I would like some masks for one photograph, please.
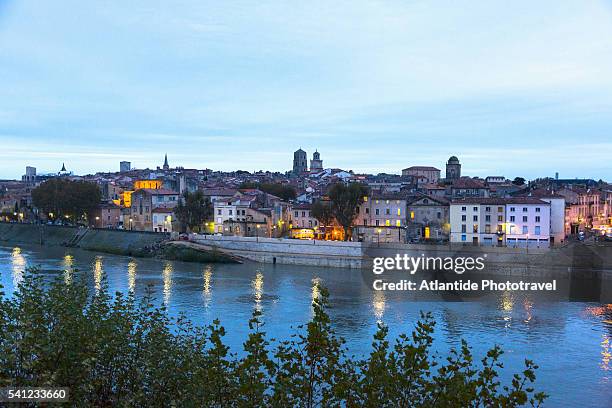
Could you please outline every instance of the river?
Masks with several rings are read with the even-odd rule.
[[[363,355],[369,352],[377,322],[389,325],[391,338],[411,330],[421,311],[432,312],[437,321],[434,348],[442,353],[466,339],[472,347],[477,362],[493,344],[500,344],[505,352],[502,358],[506,373],[521,371],[525,357],[535,360],[540,367],[537,373],[537,388],[551,395],[545,406],[612,406],[612,282],[599,279],[580,280],[557,279],[557,292],[497,292],[469,297],[435,293],[373,292],[368,271],[260,264],[201,264],[123,257],[68,248],[28,246],[12,247],[0,246],[0,282],[9,296],[19,281],[26,266],[39,266],[46,275],[73,279],[78,275],[85,276],[94,291],[106,278],[111,292],[132,290],[140,297],[149,285],[153,286],[160,302],[164,302],[173,316],[183,311],[194,322],[203,325],[218,317],[227,330],[226,343],[238,352],[248,332],[248,320],[255,307],[262,311],[266,330],[270,337],[285,339],[295,332],[297,325],[307,322],[310,317],[314,282],[319,281],[329,289],[331,305],[329,312],[337,333],[346,338],[350,354]]]

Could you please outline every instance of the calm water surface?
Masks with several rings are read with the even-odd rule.
[[[521,371],[525,357],[533,359],[540,367],[537,373],[539,388],[552,395],[546,406],[612,406],[612,282],[599,279],[585,280],[558,280],[556,293],[529,293],[503,292],[468,298],[430,293],[381,293],[372,291],[366,272],[350,270],[277,265],[250,264],[236,265],[212,264],[208,265],[133,258],[62,248],[20,247],[0,247],[0,282],[9,294],[21,278],[23,269],[28,266],[40,266],[44,273],[69,279],[79,275],[85,276],[94,290],[106,278],[111,291],[135,291],[137,296],[142,295],[149,284],[153,286],[160,302],[166,303],[172,315],[184,311],[194,322],[204,325],[219,317],[228,332],[226,342],[238,352],[248,332],[248,320],[255,307],[264,313],[265,328],[271,337],[287,338],[294,332],[297,325],[308,321],[312,312],[313,283],[319,281],[329,289],[331,297],[331,316],[338,334],[345,336],[350,354],[363,355],[369,352],[377,322],[385,322],[390,328],[390,335],[394,337],[403,332],[410,332],[421,311],[431,311],[436,318],[435,349],[443,353],[465,338],[472,347],[478,361],[493,344],[500,344],[504,350],[503,361],[508,373]]]

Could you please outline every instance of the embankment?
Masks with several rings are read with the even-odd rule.
[[[0,244],[14,245],[23,244],[51,246],[62,246],[77,247],[87,250],[127,256],[146,257],[157,257],[170,260],[176,260],[190,262],[236,262],[236,259],[217,251],[203,251],[198,248],[179,246],[172,242],[167,242],[170,237],[170,233],[159,233],[135,231],[100,229],[92,229],[64,226],[9,223],[0,223]]]
[[[191,235],[190,240],[205,250],[215,250],[232,256],[259,262],[318,266],[325,267],[370,268],[374,258],[400,256],[453,258],[462,257],[484,257],[487,268],[504,275],[528,275],[536,273],[540,275],[563,276],[580,272],[586,275],[603,271],[608,274],[612,273],[612,245],[596,245],[574,244],[552,249],[544,248],[477,247],[473,246],[451,245],[381,244],[354,242],[307,241],[287,239],[243,237],[229,237],[205,235]]]
[[[0,223],[0,243],[13,244],[28,244],[50,246],[66,246],[79,247],[83,249],[120,255],[139,256],[155,256],[154,248],[169,238],[169,234],[100,229],[90,229],[67,226],[43,225],[11,223]]]

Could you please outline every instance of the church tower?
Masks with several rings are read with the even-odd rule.
[[[163,170],[169,170],[169,166],[167,156],[167,154],[165,154],[165,157],[163,166]]]
[[[317,150],[313,153],[313,157],[311,161],[310,170],[311,173],[315,172],[319,172],[323,170],[323,163],[321,159],[320,158],[320,154]]]
[[[446,164],[446,180],[455,180],[460,178],[461,176],[461,165],[458,158],[455,156],[451,156]]]
[[[294,152],[293,167],[293,173],[299,176],[305,174],[307,171],[307,155],[305,151],[300,148]]]

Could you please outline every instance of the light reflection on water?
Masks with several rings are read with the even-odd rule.
[[[127,268],[128,286],[129,292],[134,293],[136,288],[136,278],[137,264],[136,260],[132,259],[130,259],[128,263]]]
[[[204,276],[203,289],[203,294],[204,306],[207,310],[211,304],[212,296],[212,279],[213,271],[212,265],[206,265],[204,268],[203,278]]]
[[[172,291],[172,285],[173,263],[166,261],[162,272],[163,280],[163,289],[164,303],[166,306],[169,304]]]
[[[22,280],[23,276],[23,272],[25,268],[26,264],[26,260],[22,253],[21,248],[17,247],[12,249],[11,256],[12,275],[13,281],[13,286],[17,287]]]
[[[383,319],[384,315],[386,298],[385,292],[381,291],[374,291],[373,294],[373,299],[372,304],[375,316],[377,320],[377,323],[383,323]]]
[[[66,254],[63,258],[63,263],[64,271],[63,269],[64,280],[66,284],[68,284],[72,283],[73,275],[73,270],[74,258],[71,254]]]
[[[255,276],[253,280],[251,285],[253,289],[253,293],[255,304],[255,309],[262,312],[262,305],[261,305],[263,293],[264,276],[259,270]]]
[[[240,265],[217,264],[207,265],[103,255],[73,249],[9,248],[0,247],[0,281],[8,294],[22,278],[22,271],[28,265],[40,265],[43,272],[69,282],[83,276],[90,282],[92,290],[99,290],[105,277],[112,295],[115,291],[132,292],[138,297],[144,294],[147,286],[152,285],[171,314],[186,313],[196,324],[205,325],[218,317],[227,330],[226,343],[239,352],[248,332],[248,320],[254,308],[263,312],[264,326],[270,337],[286,339],[294,332],[291,328],[308,321],[312,316],[311,301],[321,295],[317,284],[324,284],[330,292],[330,316],[337,333],[346,338],[350,354],[368,354],[377,323],[383,322],[389,326],[389,339],[412,330],[420,311],[432,311],[436,320],[434,348],[440,352],[457,345],[462,337],[473,347],[476,360],[480,358],[491,345],[500,344],[504,350],[503,361],[506,368],[512,372],[520,371],[525,357],[533,359],[539,366],[538,384],[552,396],[549,406],[570,405],[601,406],[603,401],[612,401],[611,370],[612,304],[604,294],[612,294],[612,284],[603,281],[591,282],[558,281],[559,292],[555,294],[504,292],[468,299],[443,297],[435,293],[417,295],[400,292],[373,292],[360,273],[348,270],[250,264]]]
[[[102,286],[103,272],[104,274],[103,265],[103,257],[101,256],[96,256],[94,262],[93,269],[94,285],[96,293],[97,294],[101,290]]]

